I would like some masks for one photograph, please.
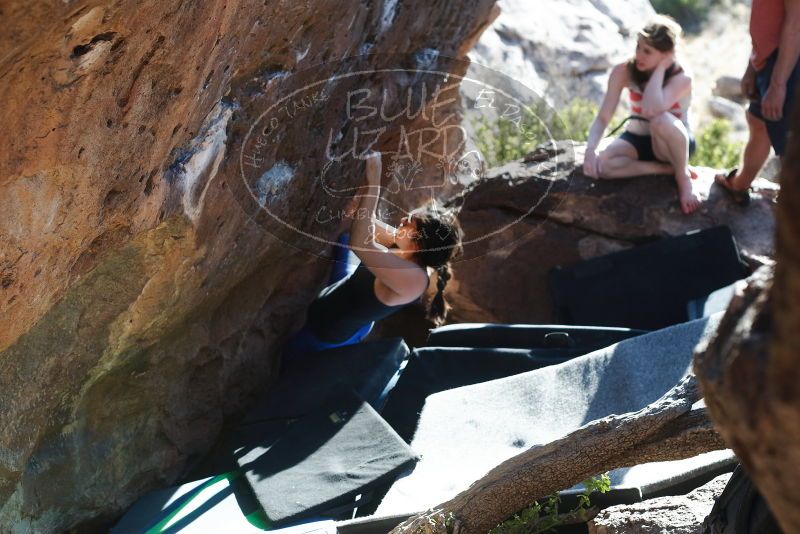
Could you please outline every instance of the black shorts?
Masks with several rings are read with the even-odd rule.
[[[771,76],[778,54],[777,50],[770,55],[764,68],[756,73],[755,85],[760,99],[751,102],[747,111],[765,123],[772,147],[779,157],[784,154],[790,128],[791,111],[795,96],[795,91],[800,75],[800,60],[795,66],[787,81],[785,98],[782,118],[777,121],[770,121],[763,118],[760,100],[769,88]]]
[[[641,135],[626,131],[621,134],[619,138],[624,140],[631,144],[637,151],[638,160],[643,161],[657,161],[652,145],[652,140],[650,135]],[[689,131],[689,158],[693,155],[696,149],[696,141],[691,131]]]

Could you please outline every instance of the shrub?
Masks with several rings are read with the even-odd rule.
[[[578,98],[571,101],[570,103],[560,114],[564,128],[561,138],[566,138],[581,142],[585,142],[588,138],[589,130],[599,108],[593,102],[583,99]]]
[[[488,117],[482,114],[473,120],[475,135],[475,143],[491,168],[523,157],[539,144],[549,141],[571,139],[577,141],[585,141],[592,122],[597,112],[597,106],[586,99],[574,99],[558,113],[544,102],[540,101],[526,108],[519,120],[513,121],[505,117]]]
[[[729,168],[737,166],[743,146],[742,142],[731,140],[731,125],[726,119],[716,119],[701,129],[696,138],[696,151],[690,159],[690,165],[701,165],[716,168]]]
[[[489,167],[494,167],[522,157],[536,144],[535,136],[529,133],[532,129],[533,117],[527,116],[521,126],[505,118],[501,117],[492,118],[481,115],[475,120],[475,143]]]
[[[719,0],[651,0],[651,4],[657,12],[671,16],[688,32],[697,31],[702,24],[707,18],[712,7]]]
[[[578,503],[574,509],[564,514],[559,513],[559,507],[560,498],[557,493],[547,497],[541,505],[537,500],[532,505],[516,514],[511,518],[492,529],[489,534],[537,534],[546,532],[563,523],[565,518],[585,521],[591,518],[590,511],[591,505],[590,496],[593,492],[604,493],[610,491],[611,483],[609,476],[605,473],[591,478],[583,482],[585,487],[584,492],[578,496]]]

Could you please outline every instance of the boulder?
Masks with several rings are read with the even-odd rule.
[[[717,477],[686,495],[658,497],[634,504],[613,506],[600,511],[597,516],[588,523],[588,534],[660,534],[667,531],[673,534],[702,534],[703,530],[702,523],[706,516],[710,513],[716,499],[721,494],[731,476],[729,472]]]
[[[697,186],[708,199],[699,211],[687,217],[681,212],[673,176],[653,176],[619,180],[594,180],[583,175],[580,168],[583,147],[567,141],[538,149],[525,158],[491,170],[450,203],[461,207],[459,218],[465,233],[464,255],[453,264],[453,278],[447,286],[446,298],[452,307],[449,322],[551,323],[556,321],[547,282],[547,272],[555,266],[570,264],[668,236],[680,235],[690,231],[721,225],[729,226],[746,261],[755,266],[770,261],[773,254],[774,218],[773,211],[779,186],[760,178],[754,183],[753,202],[746,208],[739,207],[718,185],[712,185],[714,170],[701,168]]]
[[[498,4],[502,12],[492,25],[480,38],[470,56],[477,63],[503,72],[547,98],[558,109],[577,96],[599,103],[605,90],[608,71],[612,65],[631,56],[635,46],[635,33],[647,18],[655,13],[648,0],[581,0],[569,2],[554,0],[500,0]]]
[[[5,141],[0,144],[0,439],[0,532],[50,532],[100,530],[141,494],[170,484],[212,445],[224,422],[236,416],[277,371],[279,348],[324,279],[330,242],[343,227],[338,214],[361,181],[363,166],[355,156],[358,129],[376,126],[368,120],[357,122],[347,104],[352,91],[403,96],[420,78],[378,70],[399,55],[411,66],[463,73],[465,68],[445,58],[462,58],[493,17],[493,0],[464,0],[452,3],[343,1],[191,2],[168,0],[143,7],[137,2],[5,2],[0,33],[0,105]],[[335,171],[326,167],[325,148],[338,155],[352,153]],[[387,128],[403,123],[405,115],[388,109]],[[360,70],[372,74],[356,79],[347,75]],[[330,218],[318,219],[323,207]]]
[[[713,96],[708,101],[709,111],[713,117],[725,119],[731,121],[737,129],[746,128],[745,117],[745,109],[741,104],[723,97]]]
[[[712,90],[713,95],[735,101],[743,104],[747,100],[741,89],[741,77],[730,75],[724,75],[717,78],[714,88]]]

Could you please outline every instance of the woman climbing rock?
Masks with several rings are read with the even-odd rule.
[[[450,261],[461,249],[461,231],[454,217],[426,208],[415,210],[405,217],[396,228],[380,220],[375,214],[381,191],[381,158],[379,153],[373,153],[366,158],[367,189],[360,197],[350,231],[349,248],[361,261],[355,271],[322,290],[309,308],[306,325],[289,343],[289,350],[294,353],[320,350],[357,343],[367,335],[376,321],[386,317],[420,298],[429,285],[431,275],[435,271],[437,278],[437,292],[430,304],[427,316],[438,325],[444,320],[446,309],[443,292],[450,276]]]

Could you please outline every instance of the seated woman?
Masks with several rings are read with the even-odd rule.
[[[461,248],[461,231],[455,219],[449,220],[434,212],[414,212],[403,219],[399,227],[395,228],[379,220],[375,213],[380,196],[381,170],[380,154],[369,155],[366,161],[367,189],[361,197],[350,231],[350,248],[361,261],[354,272],[324,289],[310,306],[305,327],[289,341],[289,352],[296,353],[314,351],[357,343],[367,335],[376,321],[386,317],[420,298],[427,289],[432,271],[437,273],[437,292],[429,307],[428,315],[437,325],[442,323],[447,312],[443,292],[450,275],[450,260]]]
[[[620,178],[651,174],[674,174],[678,189],[678,195],[682,211],[686,214],[694,212],[703,201],[693,185],[694,172],[689,168],[688,159],[694,151],[695,142],[690,130],[688,116],[693,81],[676,60],[675,53],[682,29],[672,18],[658,15],[639,32],[634,58],[612,68],[607,90],[597,116],[590,129],[583,169],[586,175],[595,178]],[[628,88],[632,116],[628,119],[625,132],[599,154],[597,149],[607,126],[617,108],[623,88]]]

